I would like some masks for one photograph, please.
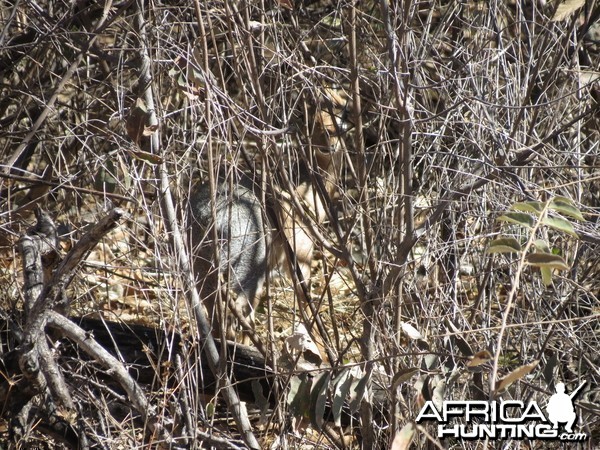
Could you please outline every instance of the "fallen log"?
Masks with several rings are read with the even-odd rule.
[[[172,369],[166,362],[174,363],[175,356],[181,353],[181,337],[177,332],[166,333],[162,330],[140,325],[109,321],[92,318],[77,317],[70,319],[80,327],[95,341],[123,363],[135,381],[143,385],[151,385],[161,374],[158,368],[165,367]],[[265,362],[265,358],[255,348],[227,341],[227,360],[228,370],[235,378],[237,388],[244,401],[255,401],[251,385],[253,381],[259,381],[264,392],[271,391],[274,375]],[[13,380],[20,372],[17,350],[3,350],[0,359],[2,364],[3,384]],[[202,387],[206,394],[215,394],[216,381],[204,359],[199,358],[204,383]],[[80,352],[76,345],[65,341],[61,345],[61,359],[78,359],[89,360],[87,354]],[[0,388],[0,402],[6,404],[9,390]],[[6,343],[9,339],[7,330],[11,328],[5,323],[0,326],[4,330],[2,342]]]
[[[93,340],[122,362],[134,380],[147,390],[159,382],[174,388],[180,381],[174,372],[176,356],[183,356],[182,338],[180,334],[146,326],[108,321],[95,318],[79,317],[70,319],[85,331],[89,339]],[[263,355],[253,347],[227,341],[227,349],[226,370],[230,375],[242,400],[250,403],[261,403],[256,397],[257,382],[270,407],[278,401],[272,394],[275,381],[283,382],[292,375],[286,372],[275,374],[268,365]],[[20,371],[17,351],[4,351],[0,358],[2,378],[0,385],[0,403],[18,411],[18,406],[26,403],[31,397],[28,384],[24,382],[15,384],[14,380],[19,379]],[[79,350],[76,344],[65,339],[54,345],[60,349],[59,366],[66,361],[85,361],[90,359],[88,354]],[[203,357],[198,358],[199,370],[202,374],[202,386],[198,387],[205,396],[215,396],[218,384]],[[296,370],[293,376],[300,377],[308,374],[315,377],[332,369],[328,367],[314,368],[308,371]],[[376,403],[383,407],[386,400],[383,391],[374,397]],[[350,420],[349,405],[346,403],[343,423],[348,424]],[[7,342],[8,324],[2,324],[3,333],[2,342]],[[117,385],[110,384],[111,389],[122,392]],[[185,348],[185,359],[190,358],[189,349]],[[197,354],[202,354],[200,349],[190,349]]]

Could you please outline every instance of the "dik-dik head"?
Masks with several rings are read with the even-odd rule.
[[[347,130],[342,111],[345,104],[341,96],[329,96],[327,101],[323,101],[322,107],[314,106],[308,110],[311,122],[309,141],[304,158],[300,156],[297,166],[299,175],[294,185],[280,194],[275,204],[281,230],[274,238],[274,250],[273,255],[280,264],[286,257],[286,243],[291,247],[293,260],[285,269],[294,269],[295,263],[299,266],[304,280],[309,280],[311,264],[313,257],[315,233],[313,231],[320,228],[327,217],[325,202],[335,200],[338,196],[338,189],[344,152],[341,134]],[[321,182],[324,193],[316,187]]]

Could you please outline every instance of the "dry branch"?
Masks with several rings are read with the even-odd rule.
[[[38,209],[37,214],[38,222],[20,242],[25,277],[26,321],[17,354],[20,370],[33,386],[32,394],[47,397],[46,408],[50,409],[50,424],[60,424],[64,421],[59,417],[55,417],[58,406],[63,407],[63,415],[77,414],[78,409],[47,342],[46,326],[51,326],[58,335],[71,338],[91,357],[107,368],[128,394],[134,406],[152,430],[166,443],[171,439],[166,434],[141,390],[121,363],[99,346],[82,330],[56,311],[68,309],[69,303],[65,296],[65,290],[75,275],[76,267],[98,243],[100,239],[117,226],[124,215],[123,210],[116,209],[112,211],[87,232],[56,267],[51,277],[42,278],[42,257],[50,253],[56,253],[56,228],[48,213]],[[79,430],[79,447],[88,448],[86,435],[83,430]],[[21,407],[26,407],[31,398]]]

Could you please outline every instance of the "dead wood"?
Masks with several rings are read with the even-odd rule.
[[[182,344],[182,336],[178,333],[140,325],[109,321],[93,318],[77,317],[70,320],[53,313],[49,320],[49,327],[61,332],[68,340],[57,346],[62,349],[59,362],[71,359],[95,360],[108,358],[102,355],[102,351],[108,352],[112,358],[117,356],[133,380],[140,386],[142,391],[146,391],[159,379],[168,378],[167,384],[171,387],[176,387],[178,380],[173,368],[177,355],[181,356]],[[252,403],[256,402],[256,383],[259,383],[261,391],[270,406],[276,406],[277,399],[270,395],[276,380],[285,381],[289,376],[318,375],[332,368],[326,367],[307,369],[307,365],[293,372],[282,372],[276,375],[268,365],[263,355],[256,348],[227,341],[227,354],[226,371],[231,374],[241,400]],[[23,403],[23,399],[27,398],[28,384],[23,379],[12,386],[9,392],[6,379],[0,388],[0,403],[13,405]],[[203,378],[203,384],[200,388],[203,394],[211,396],[216,394],[217,381],[214,377],[205,358],[199,357],[199,363]],[[17,350],[5,353],[0,359],[3,373],[8,374],[7,379],[15,380],[20,372]],[[126,392],[122,383],[113,382],[109,386],[122,392]],[[384,406],[385,400],[383,395],[378,395],[375,402],[380,408]],[[2,329],[8,329],[7,324],[2,324]],[[6,342],[6,336],[2,336],[2,341]],[[97,350],[89,350],[92,346]]]
[[[56,228],[48,213],[38,208],[36,212],[37,224],[19,241],[19,248],[23,259],[25,311],[25,325],[17,340],[19,344],[14,351],[3,357],[7,370],[5,377],[7,383],[6,394],[13,394],[15,379],[25,383],[23,393],[19,391],[14,399],[6,399],[16,420],[12,430],[16,440],[22,438],[31,420],[30,413],[38,410],[43,423],[56,434],[66,438],[70,434],[78,437],[76,442],[69,441],[70,445],[79,448],[90,448],[86,434],[81,425],[83,421],[63,374],[48,343],[46,329],[49,325],[60,336],[67,336],[92,358],[111,371],[113,376],[127,393],[133,405],[149,425],[151,430],[168,442],[169,438],[165,435],[144,394],[119,361],[88,337],[84,331],[59,313],[68,310],[69,304],[65,292],[75,274],[75,269],[105,234],[116,227],[124,214],[123,210],[115,209],[89,230],[60,263],[57,263]],[[18,364],[18,370],[11,365],[15,360]]]

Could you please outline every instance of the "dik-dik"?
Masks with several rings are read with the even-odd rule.
[[[206,308],[214,331],[222,321],[220,317],[221,306],[216,303],[218,297],[219,277],[228,282],[229,291],[237,296],[233,300],[238,314],[252,322],[254,309],[263,286],[268,268],[267,259],[267,247],[271,241],[269,230],[265,225],[263,211],[249,179],[243,179],[238,183],[230,185],[226,180],[218,182],[213,198],[209,184],[202,184],[195,188],[189,200],[191,212],[190,219],[194,261],[194,274],[197,280],[198,290]],[[226,334],[228,339],[235,339],[234,319],[227,318]],[[214,197],[215,216],[213,221],[212,202]],[[224,292],[221,298],[226,299],[228,294]]]
[[[268,206],[262,208],[261,201],[262,195],[257,183],[244,176],[234,182],[226,179],[218,181],[213,198],[209,184],[202,184],[196,187],[190,197],[192,243],[194,247],[194,270],[200,292],[215,331],[223,322],[219,314],[223,307],[216,308],[220,275],[229,293],[234,294],[233,303],[238,315],[253,323],[253,312],[257,305],[268,271],[287,260],[285,248],[289,244],[305,280],[309,280],[314,243],[306,223],[301,218],[307,214],[299,214],[294,204],[302,204],[310,210],[309,215],[319,224],[325,219],[325,211],[320,197],[313,186],[311,175],[304,164],[299,164],[299,179],[293,191],[283,195],[277,195],[268,202]],[[327,192],[332,198],[336,187],[335,180],[340,158],[337,140],[327,127],[333,127],[333,120],[328,113],[320,112],[311,145],[316,164],[324,180]],[[226,330],[227,339],[235,339],[234,320],[228,316]],[[287,272],[294,264],[289,263],[285,265]],[[214,198],[214,221],[212,206]]]

